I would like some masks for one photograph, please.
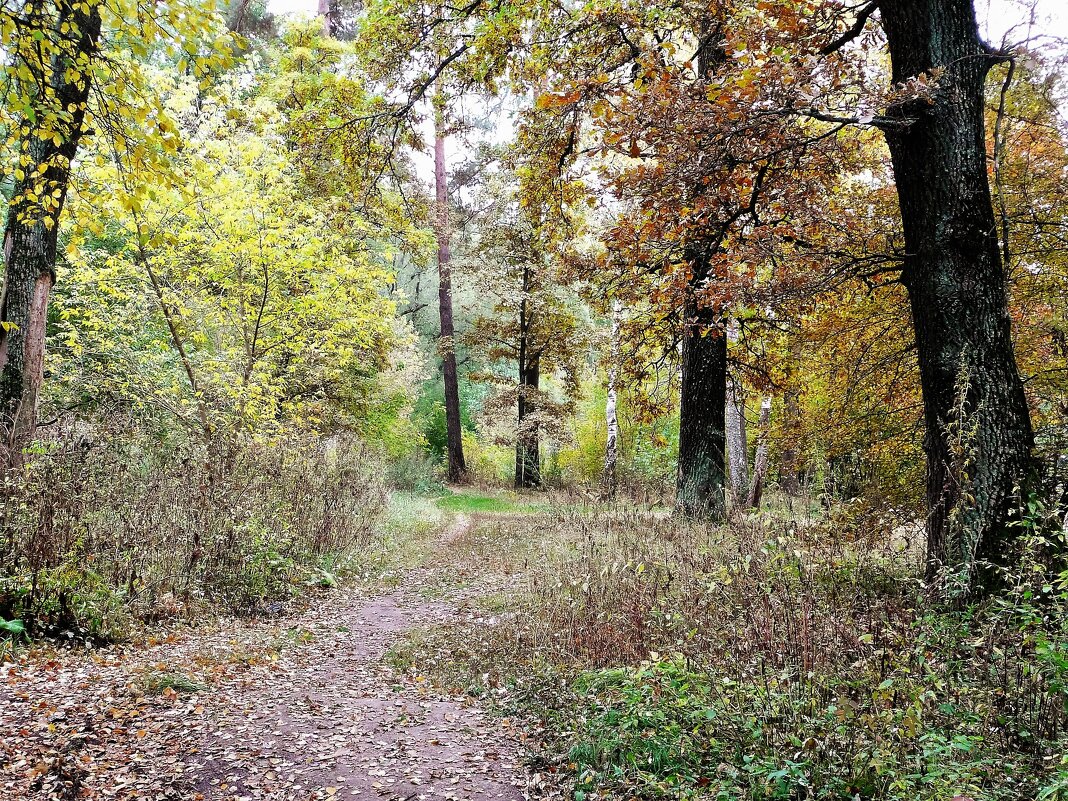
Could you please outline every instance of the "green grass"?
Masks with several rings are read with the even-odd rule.
[[[536,504],[525,502],[521,503],[508,498],[462,493],[453,493],[438,498],[436,504],[440,509],[452,512],[473,513],[527,513],[538,511],[541,507]]]
[[[150,673],[145,679],[146,690],[153,694],[162,694],[165,690],[170,689],[178,693],[196,693],[205,690],[206,686],[180,673],[164,672]]]

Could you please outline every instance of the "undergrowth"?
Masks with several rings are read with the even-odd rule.
[[[74,437],[45,442],[18,467],[8,471],[0,488],[0,619],[20,621],[30,635],[51,634],[80,639],[107,640],[125,637],[136,625],[220,610],[240,615],[276,614],[300,593],[336,586],[344,576],[371,570],[389,493],[377,478],[372,456],[356,439],[295,437],[270,446],[253,443],[168,447],[157,442],[119,437],[96,440]]]
[[[1005,595],[963,608],[937,608],[922,594],[919,554],[905,532],[877,533],[835,517],[818,524],[760,518],[743,519],[724,529],[688,525],[638,509],[608,513],[572,512],[491,522],[482,538],[522,552],[527,566],[521,592],[494,597],[471,624],[419,630],[390,654],[395,667],[432,677],[441,685],[485,698],[503,714],[520,715],[539,737],[530,762],[537,774],[579,799],[952,799],[1067,799],[1068,795],[1068,594],[1061,579],[1033,559]]]

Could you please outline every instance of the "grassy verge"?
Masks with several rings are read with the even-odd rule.
[[[479,513],[502,514],[530,513],[545,509],[544,505],[527,500],[516,494],[504,495],[485,495],[462,492],[452,492],[437,499],[436,504],[440,509],[451,512],[472,514]]]

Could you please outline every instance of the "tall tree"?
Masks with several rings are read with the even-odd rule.
[[[727,389],[727,340],[716,309],[698,295],[698,289],[704,289],[711,276],[706,259],[698,257],[693,264],[693,279],[683,308],[678,473],[676,492],[678,510],[686,516],[722,519],[725,513],[725,440]]]
[[[532,295],[535,290],[535,270],[529,262],[523,264],[520,271],[521,285],[518,318],[517,365],[518,373],[516,458],[515,463],[515,487],[520,488],[536,487],[541,485],[540,428],[537,412],[537,402],[540,386],[542,349],[534,336],[535,327],[541,322],[537,318],[538,310]]]
[[[446,426],[447,479],[451,482],[461,482],[466,479],[467,469],[463,454],[462,429],[454,330],[447,174],[445,158],[445,135],[444,102],[439,88],[435,101],[435,118],[434,165],[436,200],[435,231],[438,243],[437,256],[439,281],[438,301],[440,328],[439,347],[443,374]]]
[[[562,277],[558,250],[569,238],[569,225],[554,215],[547,200],[545,183],[536,179],[536,173],[526,166],[515,169],[517,182],[499,188],[485,210],[479,225],[479,264],[478,283],[484,295],[494,298],[492,313],[476,317],[466,341],[490,364],[507,363],[510,376],[488,371],[471,377],[499,386],[499,391],[485,400],[482,412],[515,415],[515,486],[522,489],[541,485],[541,439],[558,431],[562,421],[573,409],[578,390],[578,377],[586,352],[586,330],[574,295]],[[553,376],[563,392],[546,391],[541,384],[544,376]]]
[[[75,161],[92,120],[93,127],[112,135],[113,149],[131,170],[142,173],[138,192],[145,193],[151,182],[144,179],[155,174],[177,148],[176,125],[147,82],[143,64],[130,54],[164,53],[192,60],[198,75],[230,62],[229,37],[220,34],[223,22],[212,9],[198,9],[195,4],[155,8],[120,0],[46,0],[25,3],[17,14],[5,7],[0,13],[0,48],[5,54],[6,99],[0,111],[0,129],[4,130],[14,181],[3,237],[4,281],[0,299],[0,419],[9,453],[17,453],[35,432],[38,396],[43,378],[47,309],[53,284],[60,223]],[[211,37],[212,56],[202,59],[195,54],[196,39]]]
[[[1033,431],[1026,397],[1014,354],[1007,303],[1006,283],[988,177],[984,113],[984,86],[990,68],[1007,57],[990,49],[979,36],[973,0],[879,0],[878,4],[889,48],[895,86],[926,75],[937,79],[927,96],[891,104],[885,129],[898,190],[906,247],[902,280],[909,293],[923,395],[926,434],[928,522],[928,574],[931,579],[946,567],[978,589],[989,586],[993,577],[986,565],[1004,565],[1011,559],[1009,546],[1016,529],[1010,526],[1015,486],[1032,478]]]
[[[9,205],[3,243],[5,272],[0,304],[0,417],[6,431],[6,444],[14,454],[34,435],[37,405],[44,369],[45,328],[49,294],[54,283],[59,221],[69,186],[71,165],[82,137],[92,79],[91,65],[98,51],[101,28],[101,3],[97,0],[86,3],[61,1],[54,4],[27,2],[24,9],[27,27],[36,34],[15,55],[27,70],[21,77],[44,88],[42,92],[23,86],[29,97],[17,129],[23,131],[19,145],[14,191]]]

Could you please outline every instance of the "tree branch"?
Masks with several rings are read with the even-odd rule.
[[[820,54],[825,56],[836,52],[861,35],[868,20],[877,9],[879,4],[879,0],[873,0],[860,9],[854,24],[841,35],[820,50]]]

